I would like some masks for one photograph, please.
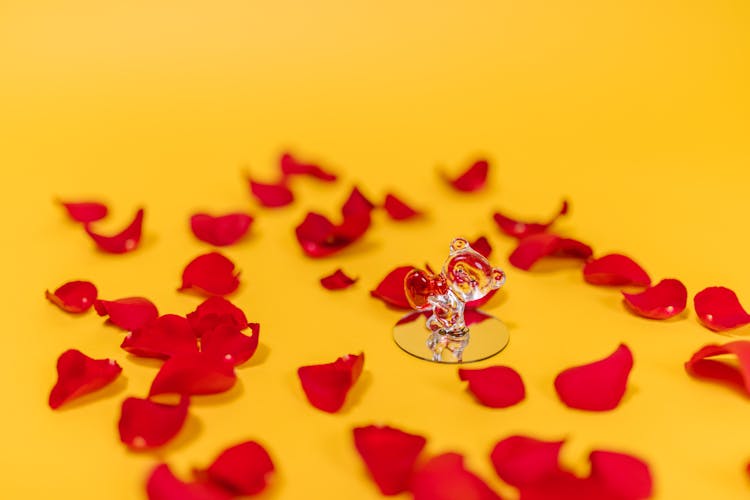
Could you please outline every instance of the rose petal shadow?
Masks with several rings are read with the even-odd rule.
[[[121,375],[111,383],[97,391],[87,394],[65,403],[54,411],[62,412],[76,409],[80,407],[85,406],[97,401],[113,397],[123,392],[127,388],[128,380],[125,376]]]
[[[738,366],[735,360],[728,359],[719,357],[719,359],[703,359],[693,365],[692,369],[699,381],[706,382],[716,385],[720,385],[737,394],[747,399],[750,397],[745,388],[743,378],[739,371]]]
[[[244,368],[249,367],[258,366],[264,363],[267,359],[270,354],[270,349],[263,343],[259,343],[256,351],[253,355],[247,362],[243,364],[238,366],[237,368]]]
[[[197,406],[202,406],[209,407],[227,404],[237,400],[244,394],[244,385],[239,378],[232,388],[222,393],[209,395],[197,395],[191,397],[191,404]]]
[[[547,274],[569,269],[581,270],[583,266],[583,259],[549,256],[545,256],[535,263],[528,272],[535,273],[542,273]]]
[[[150,367],[157,369],[161,367],[164,362],[162,359],[136,356],[132,354],[127,354],[126,359],[134,364],[139,366]]]
[[[670,323],[680,321],[689,318],[689,310],[687,307],[685,310],[678,314],[669,318],[662,319],[656,318],[649,318],[638,314],[632,310],[627,304],[626,300],[621,300],[622,307],[631,315],[638,318],[663,323]]]
[[[346,401],[341,410],[336,413],[343,414],[349,414],[353,407],[359,404],[364,394],[371,385],[372,383],[372,376],[369,370],[365,370],[351,389],[347,395]]]

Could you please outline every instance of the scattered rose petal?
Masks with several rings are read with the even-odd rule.
[[[711,330],[719,332],[735,329],[745,325],[750,324],[750,316],[742,306],[735,292],[725,287],[708,287],[697,294],[694,298],[694,305],[696,313],[700,321],[703,325]]]
[[[370,425],[353,429],[354,444],[375,483],[384,495],[395,495],[408,489],[417,459],[426,443],[426,439],[422,436],[407,433],[398,429],[386,426],[382,427]]]
[[[505,408],[520,403],[525,397],[525,387],[519,374],[510,367],[502,366],[493,366],[481,369],[458,369],[459,379],[468,382],[468,389],[482,405],[494,408]]]
[[[152,383],[148,397],[163,394],[200,395],[221,393],[230,389],[236,383],[236,376],[232,364],[203,353],[181,353],[171,357],[163,364]]]
[[[618,406],[626,391],[628,378],[633,365],[633,358],[630,349],[623,343],[618,348],[606,358],[587,364],[566,369],[557,376],[554,383],[557,393],[562,402],[572,408],[591,411],[606,411],[611,410]]]
[[[467,327],[472,326],[470,325],[478,324],[484,321],[493,317],[490,315],[472,307],[470,308],[465,308],[464,315],[464,320]]]
[[[190,220],[191,228],[194,235],[200,240],[215,246],[226,246],[234,244],[242,238],[247,232],[250,226],[253,221],[252,217],[244,213],[232,213],[221,216],[213,216],[203,213],[199,213],[192,216]]]
[[[609,451],[595,450],[589,456],[591,467],[590,480],[598,484],[602,491],[609,493],[598,498],[621,498],[629,500],[637,500],[649,498],[653,495],[653,482],[649,466],[639,458],[626,454]]]
[[[369,214],[374,209],[375,205],[365,197],[357,187],[354,187],[348,198],[344,203],[341,210],[342,215],[345,220],[349,217],[365,214]]]
[[[126,336],[120,347],[134,356],[167,359],[175,354],[197,352],[198,350],[195,334],[187,319],[173,314],[166,314],[133,331]]]
[[[159,316],[158,309],[152,302],[145,298],[141,297],[129,297],[112,301],[100,300],[95,301],[94,306],[99,316],[109,316],[109,322],[125,330],[134,331],[145,326]]]
[[[327,182],[334,182],[338,177],[334,174],[326,171],[316,164],[307,163],[303,163],[298,160],[289,153],[285,153],[281,156],[280,163],[282,174],[286,177],[294,175],[306,175]]]
[[[139,208],[133,220],[127,227],[117,234],[110,236],[106,236],[96,233],[88,223],[84,226],[87,233],[93,240],[99,249],[105,252],[117,254],[125,253],[136,249],[140,242],[142,233],[142,227],[144,215],[144,210]]]
[[[536,262],[545,257],[549,256],[582,259],[588,259],[593,253],[591,247],[579,241],[573,239],[565,238],[549,233],[541,233],[529,236],[519,241],[518,245],[509,257],[509,260],[512,265],[523,270],[530,270]]]
[[[115,380],[123,369],[112,359],[94,359],[89,357],[77,350],[71,349],[66,351],[58,358],[57,365],[58,379],[49,396],[49,405],[52,409],[56,409],[65,403],[69,401],[102,388]]]
[[[85,312],[93,306],[97,298],[97,289],[93,283],[86,281],[72,281],[64,284],[58,288],[52,293],[48,291],[45,292],[46,298],[61,309],[67,312],[76,314]]]
[[[412,311],[400,319],[398,321],[395,326],[406,324],[413,322],[422,316],[425,320],[431,315],[431,311]]]
[[[260,205],[269,208],[276,208],[286,206],[290,204],[294,201],[294,196],[292,192],[283,181],[277,184],[261,183],[248,178],[251,193],[256,199]]]
[[[591,284],[609,286],[626,286],[630,285],[639,286],[650,286],[651,280],[648,274],[643,268],[630,258],[624,255],[618,254],[609,254],[599,258],[590,260],[584,266],[583,273],[585,281]]]
[[[711,344],[703,347],[695,353],[685,365],[687,373],[696,378],[715,381],[750,395],[750,341],[735,341],[720,345]],[[708,358],[728,354],[736,356],[737,360],[736,364]]]
[[[407,274],[416,267],[410,266],[401,266],[388,273],[385,278],[381,281],[375,289],[370,292],[371,296],[379,299],[391,306],[401,309],[412,309],[407,298],[404,285],[404,281]]]
[[[118,427],[121,441],[131,448],[140,450],[154,448],[164,445],[179,433],[188,415],[189,398],[181,397],[179,403],[175,405],[158,403],[145,399],[130,397],[123,401]]]
[[[258,347],[259,337],[260,325],[256,323],[250,323],[252,335],[250,336],[243,334],[236,326],[225,324],[220,324],[213,329],[204,333],[201,339],[201,349],[203,353],[225,361],[237,366],[249,360],[254,354]]]
[[[322,215],[312,212],[308,213],[303,221],[294,229],[297,239],[303,250],[308,256],[316,258],[323,257],[333,254],[345,248],[363,236],[369,227],[371,222],[369,210],[365,212],[359,212],[344,218],[343,224],[335,225]]]
[[[489,258],[492,252],[492,247],[486,237],[480,236],[479,238],[470,244],[471,248],[486,258]]]
[[[105,218],[108,213],[108,207],[102,203],[96,202],[64,202],[60,201],[61,205],[65,208],[70,218],[75,222],[86,223],[93,222]]]
[[[557,220],[560,217],[568,213],[569,205],[567,200],[564,200],[558,213],[553,216],[548,222],[544,223],[523,222],[508,217],[501,213],[495,213],[493,217],[502,232],[510,236],[522,239],[532,235],[546,232]]]
[[[325,412],[334,413],[340,410],[344,404],[348,392],[357,381],[362,371],[364,362],[364,353],[357,355],[349,354],[338,359],[333,363],[305,366],[298,368],[298,375],[304,392],[309,402],[315,407]]]
[[[351,278],[344,273],[341,269],[337,269],[333,274],[324,277],[320,279],[320,282],[323,287],[329,290],[338,290],[345,289],[356,283],[357,279],[355,278]]]
[[[622,292],[625,303],[631,311],[640,316],[651,319],[667,319],[680,314],[685,310],[687,303],[687,291],[685,287],[679,280],[673,279],[664,279],[657,284],[639,293],[630,294],[626,292]]]
[[[231,447],[223,451],[205,471],[206,477],[213,483],[220,486],[233,495],[241,496],[258,494],[266,488],[269,479],[274,471],[274,465],[271,458],[262,445],[253,441],[247,441]]]
[[[452,179],[443,174],[443,177],[457,190],[465,192],[471,192],[480,190],[485,186],[488,174],[489,165],[486,160],[478,160],[473,164],[463,173],[456,178]]]
[[[432,458],[416,471],[412,479],[411,490],[414,500],[454,500],[461,499],[484,500],[501,500],[500,496],[496,493],[480,478],[464,467],[463,456],[456,453],[446,453]]]
[[[406,220],[420,216],[421,212],[413,208],[392,194],[388,193],[385,198],[384,204],[384,208],[391,219],[398,221]]]
[[[174,475],[166,464],[161,464],[154,468],[149,477],[146,486],[147,495],[149,500],[231,500],[233,496],[225,491],[220,487],[208,482],[201,482],[185,483],[178,479]]]
[[[212,252],[198,256],[185,267],[182,276],[182,284],[179,290],[184,291],[190,289],[204,295],[226,295],[235,291],[239,285],[239,272],[235,272],[235,266],[232,261],[220,253],[216,252]]]
[[[559,454],[564,441],[545,441],[523,436],[511,436],[497,443],[490,456],[493,465],[499,477],[508,484],[521,488],[554,478],[573,476],[569,472],[561,470],[559,462]]]
[[[187,314],[187,319],[196,335],[198,337],[222,324],[230,325],[242,330],[248,327],[248,321],[243,311],[228,300],[219,296],[212,296],[203,301],[193,312]]]

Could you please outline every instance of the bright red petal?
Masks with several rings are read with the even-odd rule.
[[[326,171],[316,164],[307,163],[303,163],[296,159],[289,153],[285,153],[281,156],[280,163],[282,174],[286,177],[293,175],[304,175],[316,178],[326,182],[334,182],[338,177],[334,174]]]
[[[153,469],[148,479],[146,487],[147,495],[149,500],[231,500],[233,496],[219,487],[211,483],[205,482],[185,483],[176,478],[166,464],[161,464]]]
[[[87,233],[93,240],[99,249],[105,252],[117,254],[125,253],[136,249],[139,244],[141,239],[144,214],[144,210],[139,208],[133,220],[127,227],[117,234],[110,236],[101,235],[93,231],[90,224],[85,224],[85,229]]]
[[[463,456],[456,453],[446,453],[432,458],[414,473],[411,485],[411,490],[414,500],[456,500],[460,499],[483,500],[501,500],[500,496],[496,493],[480,478],[464,467]]]
[[[595,450],[590,454],[589,459],[591,463],[591,472],[589,480],[597,483],[601,489],[609,493],[608,498],[620,498],[628,500],[637,500],[650,498],[653,493],[653,480],[648,464],[637,458],[626,454],[608,451]]]
[[[707,345],[697,351],[685,365],[687,373],[696,378],[714,381],[723,384],[750,395],[750,341],[736,341],[721,345]],[[737,364],[707,358],[728,354],[736,356]]]
[[[509,258],[510,263],[517,268],[524,270],[530,270],[536,262],[545,257],[550,256],[583,259],[588,259],[593,253],[591,247],[579,241],[547,233],[541,233],[529,236],[519,241],[518,245]]]
[[[590,260],[584,266],[583,273],[585,281],[591,284],[609,286],[626,286],[630,285],[639,286],[650,286],[651,280],[649,276],[645,270],[629,257],[619,254],[610,254],[599,258]]]
[[[735,292],[725,287],[708,287],[697,294],[694,298],[694,305],[696,313],[701,323],[706,327],[714,331],[720,332],[734,329],[745,325],[750,324],[750,316],[742,306]]]
[[[276,184],[270,184],[257,182],[249,179],[250,189],[252,194],[260,204],[265,207],[272,208],[282,207],[291,204],[294,200],[294,195],[284,182]]]
[[[387,426],[383,427],[370,425],[353,429],[354,445],[362,458],[372,478],[384,495],[394,495],[407,490],[415,467],[416,461],[426,443],[426,439],[422,436],[407,433],[398,429]]]
[[[370,292],[371,296],[379,299],[391,306],[401,309],[412,309],[407,298],[404,285],[404,281],[408,273],[416,267],[410,266],[401,266],[388,273],[385,278],[381,281],[375,289]]]
[[[478,324],[484,321],[494,317],[480,310],[472,308],[466,308],[464,312],[464,320],[467,327],[468,327],[474,324]]]
[[[260,324],[252,323],[250,325],[252,336],[245,335],[235,326],[224,324],[219,325],[213,329],[204,333],[201,339],[201,349],[203,353],[237,366],[249,360],[258,348]]]
[[[355,278],[351,278],[344,273],[340,268],[332,274],[324,277],[320,279],[321,285],[328,290],[339,290],[347,288],[356,283],[357,279]]]
[[[112,301],[100,300],[95,301],[94,306],[99,316],[109,316],[109,322],[125,330],[134,331],[145,326],[156,319],[159,315],[157,307],[152,302],[145,298],[141,297],[130,297]]]
[[[204,213],[200,213],[192,216],[190,220],[191,228],[194,235],[200,240],[215,246],[226,246],[234,244],[242,238],[247,232],[250,226],[253,221],[252,217],[244,213],[232,213],[221,216],[213,216]]]
[[[72,349],[64,352],[58,359],[57,364],[58,379],[49,396],[49,405],[52,409],[56,409],[66,402],[95,391],[113,382],[123,370],[113,359],[94,359],[89,357],[77,350]]]
[[[350,354],[340,358],[332,363],[299,367],[298,374],[304,392],[309,402],[315,407],[325,412],[334,413],[340,410],[344,404],[347,394],[358,379],[362,371],[364,362],[364,353],[357,355]]]
[[[488,240],[485,236],[481,236],[474,241],[475,242],[470,243],[471,248],[478,252],[486,258],[489,258],[492,252],[492,247]]]
[[[344,203],[341,210],[342,215],[345,220],[350,217],[365,214],[369,215],[369,213],[374,209],[374,204],[367,199],[360,191],[357,187],[354,187],[348,198]]]
[[[64,284],[56,289],[54,293],[47,291],[45,293],[47,299],[56,305],[61,309],[67,312],[76,314],[85,312],[93,306],[97,298],[97,290],[94,284],[87,281],[73,281]]]
[[[330,255],[342,250],[363,236],[369,227],[371,222],[369,211],[361,211],[362,207],[351,209],[357,212],[346,217],[340,226],[335,225],[322,215],[312,212],[308,213],[303,221],[294,229],[297,239],[304,252],[311,257],[318,258]]]
[[[625,344],[621,344],[612,354],[605,358],[589,364],[573,367],[565,370],[556,377],[554,384],[558,395],[562,402],[572,408],[591,411],[608,411],[617,407],[626,391],[628,378],[633,365],[633,359],[631,351]]]
[[[482,405],[494,408],[505,408],[520,403],[525,397],[525,387],[519,374],[510,367],[500,366],[493,366],[481,369],[458,369],[459,379],[468,382],[468,389]]]
[[[258,442],[248,441],[236,445],[224,450],[208,468],[205,472],[208,479],[215,484],[222,487],[233,495],[241,496],[258,494],[265,489],[270,478],[274,471],[274,465],[271,458],[265,449]]]
[[[451,179],[444,175],[445,179],[457,190],[465,192],[471,192],[479,190],[485,186],[487,180],[489,165],[486,160],[478,160],[473,164],[463,173],[456,178]]]
[[[624,301],[631,311],[640,316],[651,319],[667,319],[676,316],[683,312],[687,304],[687,290],[683,284],[678,280],[674,279],[664,279],[657,284],[639,293],[632,294],[623,292]]]
[[[205,333],[215,328],[219,325],[225,324],[236,327],[237,329],[242,330],[248,327],[248,322],[244,312],[233,304],[228,300],[219,296],[213,296],[208,298],[197,307],[195,311],[187,314],[187,319],[196,335],[200,337]]]
[[[549,221],[544,223],[524,222],[510,218],[501,213],[495,213],[493,217],[502,232],[510,236],[521,239],[532,235],[546,232],[550,226],[554,224],[560,216],[567,214],[569,206],[567,201],[563,201],[562,205],[558,213],[552,217]]]
[[[239,272],[235,272],[235,266],[232,261],[220,253],[216,252],[211,252],[199,256],[192,260],[185,268],[182,275],[182,285],[178,290],[182,291],[190,289],[207,296],[216,295],[227,295],[235,291],[239,285]]]
[[[177,405],[162,404],[145,399],[130,397],[123,401],[118,427],[121,441],[131,448],[139,450],[154,448],[164,445],[179,433],[188,415],[189,398],[183,396]]]
[[[236,383],[236,377],[233,365],[215,357],[201,353],[183,353],[171,357],[163,364],[152,383],[149,397],[161,394],[200,395],[221,393],[230,389]]]
[[[129,333],[123,341],[120,347],[124,350],[136,356],[165,359],[181,353],[189,353],[198,351],[195,333],[187,320],[180,316],[168,314],[158,318],[144,326]]]
[[[420,216],[421,212],[413,208],[392,194],[388,193],[385,198],[384,204],[384,208],[391,219],[399,221],[409,219]]]
[[[108,215],[108,207],[102,203],[96,202],[61,202],[61,203],[66,210],[70,218],[75,222],[86,223],[93,222],[102,219]]]
[[[569,472],[561,470],[559,462],[559,454],[564,441],[544,441],[524,436],[512,436],[498,442],[491,453],[491,460],[497,474],[504,482],[520,488],[561,476],[570,476]]]

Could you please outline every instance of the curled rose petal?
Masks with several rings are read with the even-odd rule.
[[[371,296],[379,299],[391,306],[401,309],[411,309],[406,295],[404,283],[407,274],[415,268],[414,266],[400,266],[388,273],[383,280],[379,283],[375,289],[370,292]]]
[[[187,319],[173,314],[166,314],[140,328],[129,333],[123,341],[120,347],[131,354],[141,357],[149,357],[165,359],[177,354],[184,353],[197,352],[198,350],[195,334]]]
[[[357,282],[357,278],[351,278],[344,273],[341,269],[337,269],[333,274],[324,277],[320,279],[320,282],[323,287],[329,290],[338,290],[345,289]]]
[[[697,351],[685,365],[687,373],[696,378],[714,381],[750,395],[750,341],[736,341],[721,345],[709,344]],[[736,364],[708,358],[729,354],[736,356],[737,360]]]
[[[536,262],[545,257],[549,256],[582,259],[588,259],[593,253],[591,247],[577,240],[562,237],[548,233],[541,233],[529,236],[520,240],[516,248],[509,257],[509,260],[512,265],[523,270],[530,270]]]
[[[559,454],[564,441],[545,441],[523,436],[512,436],[498,442],[493,449],[490,458],[497,474],[504,482],[520,488],[526,486],[533,485],[556,477],[571,476],[569,472],[561,470],[559,462]]]
[[[496,493],[479,477],[465,468],[462,455],[455,453],[446,453],[432,458],[416,471],[412,478],[411,489],[414,500],[454,500],[461,499],[484,500],[501,500],[500,496]]]
[[[285,206],[291,204],[294,200],[294,195],[284,182],[275,184],[261,183],[248,178],[250,189],[252,194],[261,205],[268,208],[276,208]]]
[[[625,303],[631,311],[640,316],[651,319],[656,319],[661,320],[670,318],[680,314],[685,310],[687,303],[687,290],[683,284],[678,280],[674,279],[664,279],[657,284],[639,293],[630,294],[626,292],[622,292]]]
[[[157,307],[152,302],[145,298],[141,297],[130,297],[112,301],[100,300],[95,301],[94,306],[99,316],[109,316],[109,322],[125,330],[132,331],[139,329],[156,319],[159,315]]]
[[[213,216],[203,213],[199,213],[192,216],[190,220],[191,229],[194,235],[200,240],[215,246],[226,246],[234,244],[242,238],[247,232],[250,226],[253,221],[252,217],[244,213],[232,213],[221,216]]]
[[[72,281],[64,284],[56,289],[54,293],[47,291],[45,293],[46,298],[61,309],[67,312],[76,314],[85,312],[93,306],[97,298],[97,289],[93,283],[86,281]]]
[[[236,377],[233,365],[213,356],[202,353],[181,353],[171,357],[163,364],[152,383],[149,393],[149,397],[161,394],[201,395],[221,393],[230,389],[236,383]]]
[[[643,268],[630,258],[624,255],[618,254],[609,254],[599,258],[590,260],[585,265],[583,271],[584,278],[586,282],[594,285],[615,286],[626,286],[630,285],[639,286],[650,286],[651,280],[648,274]]]
[[[254,354],[257,349],[259,340],[260,325],[256,323],[251,323],[250,325],[252,336],[245,335],[236,326],[225,324],[220,324],[213,329],[205,332],[201,338],[201,349],[203,353],[225,361],[237,366],[249,360]]]
[[[154,448],[164,445],[179,433],[188,415],[189,398],[181,397],[178,404],[174,405],[158,403],[145,399],[130,397],[123,401],[118,427],[121,441],[131,448],[139,450]]]
[[[374,209],[375,205],[365,197],[357,187],[354,187],[349,196],[342,206],[341,211],[344,221],[349,217],[365,214],[368,214]]]
[[[591,411],[607,411],[616,408],[626,392],[628,378],[633,365],[633,358],[630,349],[623,343],[609,356],[595,362],[566,369],[557,376],[554,382],[555,388],[560,399],[563,403],[572,408]]]
[[[66,351],[58,358],[57,365],[58,379],[49,396],[49,405],[52,409],[56,409],[66,402],[95,391],[113,382],[123,370],[113,359],[94,359],[89,357],[77,350],[72,349]]]
[[[521,239],[532,235],[546,232],[557,220],[560,217],[568,213],[569,206],[568,201],[564,200],[559,211],[548,222],[542,223],[524,222],[513,219],[501,213],[495,213],[493,217],[501,231],[507,235]]]
[[[108,208],[105,204],[97,202],[66,202],[60,201],[61,205],[65,208],[70,218],[75,222],[86,223],[93,222],[105,218],[108,213]]]
[[[606,491],[609,495],[603,495],[598,498],[621,498],[629,500],[637,500],[649,498],[653,495],[653,480],[648,464],[636,457],[622,453],[599,450],[591,451],[589,458],[591,465],[591,471],[589,480],[597,484],[602,491]]]
[[[305,366],[298,368],[298,375],[304,392],[311,405],[325,412],[334,413],[340,410],[344,404],[349,391],[357,381],[362,371],[364,362],[364,353],[358,355],[348,354],[331,363],[325,364]]]
[[[193,290],[204,295],[227,295],[235,291],[239,285],[239,272],[235,272],[235,266],[233,262],[219,252],[212,252],[198,256],[185,267],[182,276],[182,284],[178,291]]]
[[[471,248],[486,258],[489,258],[492,252],[492,247],[491,245],[485,236],[481,236],[470,244]]]
[[[481,190],[485,185],[487,180],[489,165],[486,160],[479,160],[474,163],[463,173],[456,178],[452,179],[443,174],[444,179],[448,182],[457,190],[465,192],[471,192]]]
[[[328,256],[342,250],[363,236],[369,227],[371,222],[369,211],[347,216],[340,225],[335,225],[322,215],[312,212],[308,213],[305,218],[295,229],[295,234],[302,249],[308,256],[316,258]]]
[[[735,329],[745,325],[750,324],[750,316],[742,306],[735,292],[725,287],[708,287],[697,294],[694,298],[694,305],[696,313],[700,321],[703,325],[711,330],[719,332]]]
[[[315,164],[301,162],[289,153],[284,153],[280,159],[280,167],[283,175],[286,177],[294,175],[306,175],[327,182],[332,182],[338,179],[336,175],[327,171]]]
[[[390,218],[397,221],[406,220],[420,216],[421,212],[411,207],[391,193],[388,193],[385,198],[384,204],[383,206]]]
[[[231,500],[233,496],[220,487],[208,482],[200,482],[186,483],[176,478],[169,468],[167,464],[161,464],[153,469],[147,481],[146,489],[147,495],[149,500]]]
[[[242,330],[248,327],[248,321],[243,311],[228,300],[219,296],[212,296],[203,301],[193,312],[187,314],[187,319],[196,335],[198,337],[222,324],[230,325]]]
[[[258,494],[266,488],[268,482],[274,471],[274,465],[271,458],[262,445],[253,441],[247,441],[225,449],[205,471],[207,479],[216,485],[221,487],[233,495],[242,496]]]
[[[494,408],[505,408],[520,403],[525,397],[525,387],[519,374],[510,367],[502,366],[493,366],[481,369],[458,369],[459,379],[468,382],[468,389],[482,405]]]
[[[139,208],[133,220],[127,227],[117,234],[110,236],[106,236],[96,233],[88,223],[84,226],[87,233],[92,239],[100,250],[109,253],[119,254],[128,252],[136,249],[140,242],[142,233],[142,227],[144,215],[144,210]]]
[[[426,443],[426,439],[422,436],[408,433],[392,427],[371,425],[366,427],[353,428],[353,434],[355,447],[365,464],[373,480],[384,495],[395,495],[408,489],[417,459]]]

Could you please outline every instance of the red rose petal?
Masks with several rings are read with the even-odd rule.
[[[492,316],[472,307],[473,308],[465,308],[464,314],[464,318],[465,324],[468,327],[474,324],[478,324],[484,321],[493,317]]]
[[[493,449],[490,458],[497,474],[504,482],[520,488],[537,484],[541,481],[546,481],[553,478],[572,476],[569,472],[561,470],[559,462],[559,454],[564,441],[545,441],[523,436],[512,436],[498,442]]]
[[[480,478],[465,468],[462,455],[455,453],[446,453],[432,458],[416,471],[412,479],[411,490],[414,500],[456,500],[460,499],[483,500],[501,500],[500,496],[496,493]]]
[[[87,281],[72,281],[64,284],[56,289],[54,293],[47,291],[45,293],[46,298],[61,309],[67,312],[76,314],[85,312],[93,306],[97,298],[97,290],[94,284]]]
[[[161,394],[200,395],[221,393],[230,389],[236,383],[236,376],[232,364],[203,353],[182,353],[171,357],[163,364],[152,383],[148,397]]]
[[[145,399],[130,397],[123,401],[118,427],[121,441],[131,448],[140,450],[154,448],[164,445],[179,433],[188,415],[189,398],[183,396],[177,405],[162,404]]]
[[[127,227],[117,234],[110,236],[101,235],[93,231],[90,224],[85,224],[85,229],[87,233],[93,240],[99,249],[105,252],[110,253],[119,254],[129,252],[137,248],[141,239],[144,210],[139,208],[133,220]]]
[[[306,175],[327,182],[334,182],[338,177],[334,174],[326,171],[316,164],[304,163],[301,162],[295,158],[289,153],[285,153],[281,156],[280,163],[282,174],[286,177],[294,175]]]
[[[214,484],[206,482],[185,483],[176,478],[166,464],[161,464],[154,468],[149,477],[147,482],[146,489],[149,500],[231,500],[233,496]]]
[[[489,258],[492,252],[492,247],[488,240],[485,236],[481,236],[474,241],[475,242],[470,243],[471,248],[486,258]]]
[[[89,357],[77,350],[72,349],[66,351],[58,358],[57,365],[58,379],[49,396],[49,405],[52,409],[56,409],[66,402],[95,391],[113,382],[123,370],[113,359],[94,359]]]
[[[630,258],[624,255],[618,254],[609,254],[599,258],[590,260],[584,266],[583,273],[585,281],[591,284],[609,286],[626,286],[630,285],[639,286],[650,286],[651,280],[648,274],[643,268]]]
[[[404,281],[408,273],[416,267],[410,266],[400,266],[388,273],[383,280],[379,283],[375,289],[370,292],[371,296],[379,299],[391,306],[401,309],[412,309],[407,298],[404,285]]]
[[[530,270],[539,259],[549,256],[584,259],[588,259],[593,253],[591,247],[579,241],[547,233],[542,233],[529,236],[519,241],[518,245],[509,257],[509,260],[512,265],[523,270]]]
[[[142,327],[133,331],[126,336],[120,347],[126,351],[136,356],[166,359],[176,354],[197,352],[198,350],[195,334],[187,319],[176,315],[168,314],[162,316]]]
[[[653,482],[649,466],[640,459],[626,454],[608,451],[594,450],[589,457],[591,467],[590,480],[598,483],[601,489],[609,493],[608,498],[620,498],[630,500],[637,500],[649,498],[653,495]]]
[[[190,289],[204,295],[226,295],[235,291],[239,285],[239,272],[235,272],[235,266],[232,261],[220,253],[216,252],[212,252],[198,256],[185,267],[182,276],[182,286],[177,290],[182,291]]]
[[[323,287],[329,290],[339,290],[347,288],[356,283],[357,279],[349,278],[341,269],[337,269],[333,274],[324,277],[320,279],[320,282]]]
[[[720,332],[738,328],[745,325],[750,324],[750,316],[742,306],[735,292],[725,287],[708,287],[697,294],[694,298],[694,305],[696,313],[701,323],[706,327],[714,331]]]
[[[479,190],[485,186],[488,174],[489,165],[486,160],[478,160],[473,164],[463,173],[456,178],[452,179],[448,178],[444,173],[443,177],[457,190],[465,192],[470,192]]]
[[[285,206],[291,204],[294,200],[294,195],[284,182],[276,184],[260,183],[248,178],[250,186],[251,193],[262,206],[269,208],[276,208]]]
[[[392,194],[388,193],[385,198],[384,204],[384,208],[391,219],[398,221],[406,220],[420,216],[421,212],[413,208]]]
[[[505,408],[520,403],[525,397],[525,387],[519,374],[510,367],[502,366],[492,366],[481,369],[459,369],[458,373],[460,380],[468,382],[468,389],[482,405],[494,408]]]
[[[365,464],[373,480],[384,495],[394,495],[407,490],[415,467],[416,461],[426,443],[426,439],[422,436],[407,433],[398,429],[386,426],[382,427],[370,425],[353,429],[354,444]]]
[[[367,199],[360,191],[357,187],[354,187],[348,198],[344,203],[341,210],[342,215],[345,220],[350,217],[364,214],[368,214],[375,208],[374,204]]]
[[[64,202],[60,201],[61,205],[65,208],[70,218],[76,222],[85,223],[93,222],[102,219],[108,215],[108,208],[105,204],[97,202]]]
[[[695,353],[685,365],[687,373],[696,378],[714,381],[723,384],[750,395],[750,341],[736,341],[720,345],[711,344],[703,347]],[[737,364],[723,362],[719,360],[706,359],[725,354],[731,354],[737,357]]]
[[[325,412],[334,413],[340,410],[344,404],[348,392],[358,379],[362,371],[364,362],[364,353],[357,355],[350,354],[339,358],[333,363],[305,366],[298,368],[298,375],[304,392],[309,402],[315,407]]]
[[[250,226],[253,221],[252,217],[244,213],[232,213],[221,216],[213,216],[204,213],[200,213],[192,216],[190,220],[191,228],[194,235],[200,240],[215,246],[227,246],[235,243],[241,239],[247,232]]]
[[[109,316],[109,322],[125,330],[133,331],[143,327],[154,320],[159,316],[158,309],[152,302],[145,298],[141,297],[130,297],[112,301],[100,300],[95,301],[94,306],[99,316]]]
[[[213,329],[205,332],[201,338],[201,351],[206,354],[230,363],[235,366],[242,364],[251,358],[257,349],[259,340],[260,325],[256,323],[251,323],[250,326],[252,332],[251,336],[244,335],[236,326],[224,324],[219,325]]]
[[[657,284],[647,289],[642,292],[633,294],[622,292],[625,303],[631,311],[640,316],[651,319],[667,319],[680,314],[685,310],[687,303],[687,290],[683,284],[678,280],[674,279],[664,279]]]
[[[274,471],[274,465],[271,458],[265,449],[259,443],[252,441],[247,441],[231,447],[223,451],[205,471],[207,478],[216,485],[220,486],[233,495],[255,495],[264,490],[270,477]]]
[[[369,211],[360,211],[362,207],[352,208],[356,213],[348,215],[340,225],[335,225],[322,215],[312,212],[308,213],[303,221],[294,229],[298,241],[303,250],[308,256],[316,258],[328,256],[345,248],[363,236],[369,227],[371,222]]]
[[[608,411],[617,407],[626,391],[628,378],[633,365],[633,358],[630,349],[623,343],[618,348],[606,358],[587,364],[566,369],[557,376],[554,383],[558,396],[563,403],[572,408],[591,411]]]
[[[502,232],[510,236],[521,239],[532,235],[546,232],[550,226],[554,224],[558,218],[568,213],[569,205],[567,201],[563,201],[562,205],[558,213],[545,223],[522,222],[508,217],[501,213],[495,213],[493,217]]]
[[[219,296],[213,296],[208,298],[197,307],[195,311],[187,314],[187,319],[196,335],[200,337],[205,333],[223,324],[234,326],[238,329],[242,330],[248,327],[248,321],[243,311],[228,300]]]
[[[416,320],[421,316],[425,319],[429,318],[432,312],[428,310],[426,311],[413,311],[409,313],[400,319],[399,318],[398,322],[394,325],[397,326],[410,323]]]

